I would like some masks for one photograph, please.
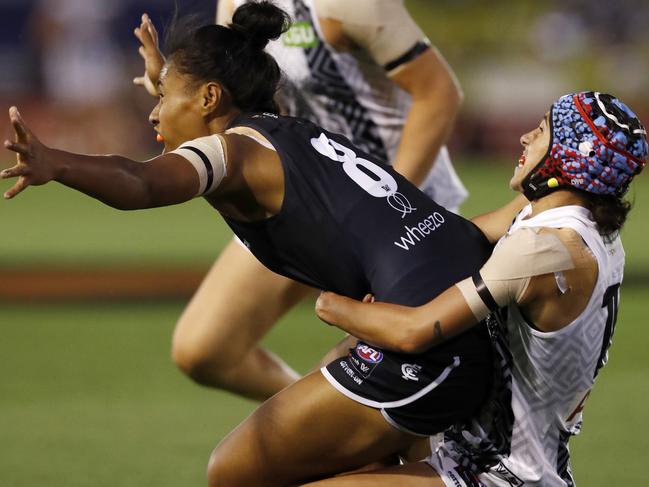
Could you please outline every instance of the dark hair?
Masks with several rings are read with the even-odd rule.
[[[594,220],[597,225],[599,233],[604,237],[608,239],[614,238],[624,225],[628,214],[632,206],[630,202],[614,195],[595,195],[589,192],[585,199],[587,207],[591,212]]]
[[[217,81],[227,90],[235,106],[245,112],[279,112],[274,99],[281,76],[281,71],[274,58],[263,50],[270,39],[276,39],[289,28],[290,22],[288,14],[268,1],[246,3],[235,10],[231,24],[227,27],[216,25],[204,25],[196,28],[196,17],[174,17],[165,37],[165,50],[168,58],[179,72],[189,76],[197,82]]]

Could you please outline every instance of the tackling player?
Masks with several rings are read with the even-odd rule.
[[[463,487],[529,485],[568,487],[574,485],[569,460],[568,439],[580,431],[583,409],[600,369],[606,364],[616,322],[625,256],[619,234],[631,205],[622,199],[633,177],[645,166],[648,152],[646,130],[631,110],[613,96],[595,92],[582,92],[564,96],[555,102],[537,129],[522,136],[524,151],[510,184],[531,202],[521,211],[496,246],[490,259],[480,270],[420,308],[405,308],[382,303],[364,304],[326,293],[317,301],[318,316],[360,338],[388,349],[409,352],[426,350],[471,327],[491,313],[491,331],[500,338],[505,380],[469,428],[451,428],[428,461],[429,466],[420,464],[378,473],[324,481],[322,485],[343,486],[382,485]],[[496,239],[502,232],[485,217],[475,222]]]
[[[266,48],[275,57],[285,75],[278,93],[279,105],[290,115],[306,118],[330,131],[343,134],[357,147],[389,164],[445,208],[455,212],[467,194],[454,171],[444,145],[459,109],[462,95],[452,70],[409,15],[402,0],[355,0],[352,4],[344,0],[281,0],[276,3],[294,18],[290,29]],[[313,291],[310,287],[274,273],[265,267],[239,243],[233,241],[222,252],[181,317],[173,335],[172,356],[183,371],[201,384],[222,388],[258,399],[268,398],[299,377],[282,359],[259,346],[258,342],[285,312]],[[137,84],[145,84],[152,94],[156,94],[155,84],[164,60],[157,47],[157,33],[147,16],[135,33],[142,43],[141,52],[146,62],[146,75],[136,79]],[[235,7],[249,2],[238,0],[219,0],[217,23],[227,25]]]

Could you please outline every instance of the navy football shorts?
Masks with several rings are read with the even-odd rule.
[[[321,370],[326,379],[340,392],[354,401],[380,410],[387,421],[395,427],[406,432],[418,435],[427,436],[443,431],[453,424],[465,422],[475,414],[486,399],[491,385],[494,369],[491,343],[485,326],[479,325],[459,336],[422,354],[405,354],[387,351],[363,342],[350,349],[347,356],[334,360]]]

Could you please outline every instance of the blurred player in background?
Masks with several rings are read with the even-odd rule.
[[[328,130],[345,135],[358,147],[387,162],[444,207],[456,212],[467,193],[454,171],[444,144],[450,133],[461,103],[462,94],[452,70],[407,12],[402,0],[356,0],[352,3],[344,0],[282,0],[274,2],[291,15],[293,23],[289,31],[267,48],[286,75],[277,99],[288,114],[309,119]],[[313,291],[308,287],[273,273],[262,265],[239,243],[233,241],[223,251],[179,320],[173,337],[172,356],[181,369],[199,383],[228,390],[257,399],[266,399],[300,376],[278,357],[259,346],[259,341],[285,312]],[[140,51],[146,62],[146,74],[134,81],[146,86],[152,95],[164,60],[157,47],[157,33],[147,16],[135,33],[142,43]],[[246,2],[238,0],[219,0],[217,23],[224,25],[230,22],[234,8]]]
[[[623,198],[633,177],[645,166],[648,152],[646,130],[632,111],[615,97],[595,92],[583,92],[564,96],[555,103],[538,128],[520,138],[525,149],[509,185],[530,200],[508,229],[483,222],[495,239],[506,230],[484,267],[474,276],[463,281],[420,308],[407,308],[381,303],[362,303],[325,293],[316,305],[321,318],[364,340],[389,349],[401,349],[415,337],[419,347],[431,347],[491,314],[491,329],[500,339],[505,377],[512,377],[503,383],[470,428],[448,430],[442,442],[432,444],[434,452],[427,462],[378,472],[323,481],[321,485],[342,486],[384,485],[465,487],[538,485],[567,487],[575,485],[569,460],[568,439],[581,430],[583,408],[601,368],[606,364],[616,322],[625,257],[619,234],[631,205]]]

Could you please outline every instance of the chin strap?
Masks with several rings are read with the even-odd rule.
[[[546,180],[539,180],[542,176],[538,173],[534,171],[541,165],[545,163],[543,159],[523,181],[521,184],[524,196],[530,201],[538,199],[560,188],[559,182],[556,177],[551,177]]]

